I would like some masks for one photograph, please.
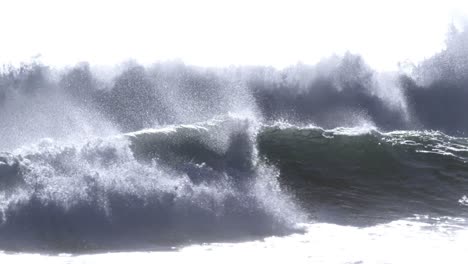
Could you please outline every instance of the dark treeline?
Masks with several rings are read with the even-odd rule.
[[[285,119],[291,122],[310,122],[325,127],[348,126],[359,125],[362,120],[372,123],[384,130],[399,129],[436,129],[450,134],[463,135],[468,131],[468,118],[464,117],[468,110],[468,32],[452,28],[447,39],[447,48],[412,69],[412,74],[403,73],[381,74],[372,70],[360,56],[348,53],[341,57],[335,56],[324,60],[313,66],[300,64],[281,70],[268,67],[235,67],[219,69],[209,69],[184,65],[183,63],[163,63],[145,67],[134,63],[129,63],[110,81],[104,81],[92,71],[89,65],[84,63],[59,73],[40,63],[33,63],[16,67],[4,67],[0,79],[0,103],[4,108],[7,102],[20,96],[33,97],[39,93],[58,92],[63,93],[75,103],[98,112],[115,124],[123,131],[130,131],[161,124],[200,121],[216,115],[243,110],[251,110],[267,120]]]

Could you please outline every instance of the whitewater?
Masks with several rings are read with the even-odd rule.
[[[300,64],[281,70],[268,67],[201,68],[174,62],[144,66],[130,62],[105,74],[86,63],[61,70],[36,62],[16,67],[4,67],[0,75],[0,259],[4,263],[76,263],[178,262],[231,263],[260,261],[309,263],[465,263],[468,253],[468,122],[465,115],[468,110],[466,31],[454,33],[446,49],[414,67],[411,72],[379,73],[368,67],[360,56],[349,53],[328,58],[313,66]]]

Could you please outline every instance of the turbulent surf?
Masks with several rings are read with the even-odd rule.
[[[80,144],[61,144],[50,139],[0,156],[2,198],[0,234],[3,248],[11,250],[83,250],[149,248],[162,248],[187,243],[240,239],[302,231],[295,224],[307,221],[322,221],[363,226],[419,215],[466,217],[466,195],[468,191],[468,139],[452,137],[436,132],[401,131],[382,133],[372,128],[340,128],[329,130],[316,127],[300,127],[282,123],[270,125],[255,124],[252,120],[235,117],[224,117],[189,125],[177,125],[156,129],[148,129],[90,141]]]
[[[86,63],[67,69],[55,69],[36,62],[18,67],[3,67],[0,78],[0,250],[19,252],[87,252],[179,249],[206,243],[254,241],[281,237],[295,245],[301,241],[313,242],[313,234],[325,237],[319,230],[348,234],[355,239],[374,240],[374,235],[385,238],[388,230],[398,230],[414,238],[426,235],[445,241],[445,233],[462,238],[468,215],[468,143],[466,62],[459,60],[468,54],[458,45],[466,42],[466,32],[458,32],[451,40],[455,44],[408,72],[378,73],[369,68],[360,56],[348,53],[326,59],[314,66],[300,64],[281,70],[265,67],[234,67],[222,69],[209,69],[168,62],[145,67],[131,62],[113,70],[97,69]],[[357,229],[366,236],[356,236]]]

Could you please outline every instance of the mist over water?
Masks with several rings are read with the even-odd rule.
[[[102,71],[93,71],[93,66],[85,62],[70,68],[58,69],[35,62],[23,65],[19,68],[4,66],[1,77],[2,136],[11,136],[1,144],[20,145],[28,138],[61,137],[65,134],[110,135],[117,131],[126,132],[170,124],[190,123],[208,120],[213,117],[229,113],[244,113],[257,120],[272,121],[283,119],[293,123],[313,124],[326,128],[372,124],[385,131],[400,129],[437,130],[454,135],[463,135],[468,127],[463,116],[466,94],[466,33],[453,27],[448,35],[446,49],[417,65],[411,65],[399,72],[377,72],[370,68],[359,55],[348,53],[342,56],[337,55],[324,59],[315,65],[298,64],[281,70],[263,66],[244,66],[224,68],[205,68],[185,65],[181,62],[168,62],[144,66],[131,62],[120,65],[103,76]],[[10,133],[11,129],[17,129],[24,133],[23,137]]]
[[[298,64],[281,70],[264,66],[245,66],[221,68],[203,68],[172,61],[143,66],[132,61],[116,67],[107,75],[85,62],[70,68],[57,69],[36,61],[16,68],[4,66],[0,76],[0,249],[16,251],[78,251],[156,249],[205,242],[238,241],[310,231],[299,223],[326,223],[369,228],[408,218],[425,223],[435,219],[457,219],[457,227],[463,230],[468,192],[468,120],[466,116],[468,109],[468,32],[451,29],[446,49],[408,70],[396,72],[375,72],[357,53],[329,57],[314,65]]]

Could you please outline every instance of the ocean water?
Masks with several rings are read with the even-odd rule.
[[[467,90],[465,77],[454,78],[450,69],[432,74],[429,70],[434,64],[421,64],[428,69],[410,75],[399,73],[379,74],[368,68],[359,56],[348,54],[343,57],[330,59],[313,66],[298,65],[281,71],[266,67],[243,67],[223,69],[205,69],[177,63],[166,63],[145,67],[131,63],[104,78],[85,64],[69,69],[56,69],[36,63],[2,71],[0,79],[0,263],[128,263],[180,262],[229,263],[265,261],[303,263],[465,263],[468,255],[468,185]]]

